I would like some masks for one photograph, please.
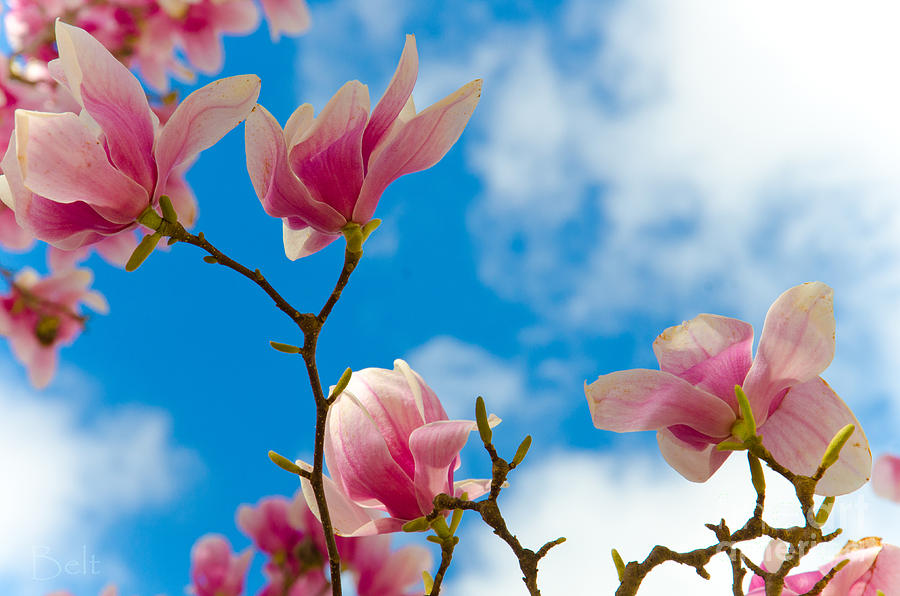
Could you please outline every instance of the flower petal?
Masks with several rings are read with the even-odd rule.
[[[309,29],[311,20],[308,7],[305,0],[259,0],[269,25],[270,34],[272,41],[278,41],[282,32],[290,35],[300,35]]]
[[[418,57],[415,39],[414,35],[407,35],[404,47],[396,70],[385,93],[373,110],[364,134],[362,144],[363,163],[368,164],[370,155],[375,147],[383,138],[409,99],[416,81],[418,69]]]
[[[660,450],[666,462],[688,480],[695,482],[705,482],[714,474],[729,456],[731,452],[716,450],[714,444],[709,444],[700,449],[680,439],[668,429],[657,430],[657,439]]]
[[[697,388],[677,376],[662,371],[635,369],[603,375],[589,385],[585,383],[585,390],[595,428],[617,432],[658,430],[675,425],[684,425],[711,437],[728,437],[735,420],[735,414],[727,404],[712,394]]]
[[[350,81],[342,86],[326,105],[302,139],[289,150],[289,162],[293,171],[307,187],[316,199],[330,205],[349,220],[362,187],[364,172],[361,148],[362,137],[368,119],[369,103],[368,89],[357,81]]]
[[[340,237],[340,234],[329,234],[316,231],[314,228],[308,226],[298,230],[291,229],[286,219],[283,224],[283,239],[286,257],[293,261],[314,253],[324,248]]]
[[[59,49],[60,63],[64,71],[67,86],[74,96],[101,128],[106,138],[110,159],[114,165],[151,193],[154,184],[156,172],[153,160],[154,120],[144,91],[135,76],[92,36],[85,31],[56,20],[56,38]]]
[[[195,91],[186,97],[175,110],[160,133],[155,151],[158,171],[158,181],[154,200],[160,195],[173,168],[194,158],[201,152],[214,144],[247,117],[257,100],[260,89],[260,78],[255,75],[238,75],[215,81]]]
[[[409,520],[423,515],[418,506],[417,488],[413,481],[412,474],[395,461],[381,431],[365,406],[346,391],[338,397],[328,414],[325,444],[325,458],[332,477],[350,499],[366,503],[376,499],[391,516]]]
[[[391,131],[389,137],[383,140],[369,158],[367,175],[352,215],[352,221],[365,224],[372,218],[379,199],[389,184],[401,176],[431,167],[445,155],[461,135],[480,98],[482,83],[480,79],[471,82],[409,120],[406,124]]]
[[[469,500],[474,499],[490,491],[492,479],[466,479],[454,482],[454,492],[453,496],[461,496],[464,492]]]
[[[873,467],[872,476],[872,489],[879,496],[900,503],[900,457],[887,454],[883,454],[878,457]]]
[[[360,574],[357,589],[358,596],[403,596],[410,592],[406,588],[422,580],[422,571],[432,567],[432,558],[430,553],[426,548],[419,546],[408,546],[389,553],[386,560],[380,566],[367,568],[365,572]]]
[[[149,204],[149,196],[145,189],[110,164],[104,148],[75,114],[69,113],[58,114],[17,110],[15,139],[19,166],[24,186],[32,192],[47,197],[57,203],[84,202],[94,207],[98,213],[111,222],[121,224],[131,223]]]
[[[838,462],[829,468],[816,488],[816,495],[835,496],[852,492],[867,482],[871,473],[872,459],[867,440],[858,420],[847,406],[821,378],[817,377],[810,381],[791,387],[778,407],[759,429],[763,442],[778,462],[796,474],[810,475],[815,472],[827,447],[837,431],[849,424],[855,424],[856,430],[842,450]]]
[[[409,446],[414,460],[415,470],[414,481],[418,489],[419,505],[423,512],[430,512],[433,507],[432,500],[438,493],[450,493],[451,467],[467,441],[470,432],[476,429],[475,421],[455,420],[444,420],[426,424],[415,429],[409,437]]]
[[[743,385],[758,423],[764,422],[774,401],[786,388],[815,379],[833,360],[835,345],[835,323],[833,311],[833,290],[822,282],[813,282],[797,286],[783,293],[773,304],[768,311],[754,362]]]
[[[850,594],[857,596],[875,596],[878,590],[887,595],[897,594],[900,589],[900,548],[890,544],[859,549],[839,555],[828,567],[829,569],[842,560],[847,559],[851,561],[838,571],[822,592],[822,596],[842,596]],[[823,572],[828,570],[823,568]]]
[[[345,495],[331,478],[323,475],[323,481],[326,501],[331,522],[335,532],[343,536],[362,536],[400,531],[404,521],[389,517],[383,517],[380,511],[359,506]],[[307,505],[317,519],[321,520],[314,492],[310,482],[306,479],[301,477],[301,489]],[[311,471],[312,467],[304,462],[298,460],[296,465]],[[296,515],[292,515],[291,520],[296,519]]]
[[[747,323],[736,319],[708,314],[701,314],[690,321],[671,327],[658,336],[653,345],[653,349],[662,370],[680,377],[692,384],[713,394],[730,404],[738,412],[733,386],[742,385],[752,362],[751,352],[753,337],[752,327]]]
[[[288,167],[284,134],[277,121],[264,107],[257,105],[248,116],[245,127],[245,137],[247,168],[255,190],[266,212],[273,217],[289,217],[302,219],[305,224],[318,230],[331,232],[334,237],[346,223],[346,219],[332,207],[313,198],[305,186]],[[323,245],[305,254],[319,250]],[[300,125],[295,119],[294,126]],[[299,245],[294,241],[293,246]]]

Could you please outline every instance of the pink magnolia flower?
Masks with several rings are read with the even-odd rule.
[[[390,538],[384,534],[344,539],[341,550],[342,562],[346,561],[356,581],[356,593],[360,596],[407,596],[420,595],[423,591],[411,589],[422,581],[422,572],[430,568],[432,564],[431,555],[427,549],[419,546],[409,546],[391,551]]]
[[[872,478],[872,489],[878,495],[884,498],[900,503],[900,457],[888,454],[883,454],[877,458],[873,467]]]
[[[734,393],[735,384],[742,387],[748,398],[764,443],[776,460],[797,474],[813,474],[834,434],[847,424],[854,424],[856,430],[841,452],[840,460],[828,470],[816,488],[819,495],[837,495],[852,492],[867,482],[871,468],[871,455],[866,437],[855,416],[819,375],[831,362],[834,352],[833,290],[819,281],[794,287],[781,295],[769,309],[755,358],[750,358],[753,333],[751,325],[731,318],[705,314],[662,332],[653,345],[661,370],[628,370],[600,376],[598,380],[584,387],[595,427],[618,432],[656,430],[660,449],[667,462],[690,481],[705,482],[721,465],[731,452],[715,450],[716,444],[731,437],[739,412]]]
[[[473,499],[490,489],[490,480],[453,481],[454,471],[460,467],[459,453],[476,424],[467,420],[449,420],[437,396],[405,362],[397,359],[392,370],[369,368],[354,372],[346,390],[340,394],[328,413],[324,451],[325,460],[332,477],[325,477],[326,496],[331,520],[337,533],[348,537],[399,531],[404,523],[433,511],[433,498],[440,493],[458,496],[465,492]],[[314,513],[319,512],[309,481],[302,480],[301,485],[306,501]],[[492,415],[491,425],[499,424],[499,419]],[[298,462],[301,466],[309,468],[309,464]]]
[[[106,312],[108,307],[102,295],[88,289],[92,280],[91,272],[85,269],[71,270],[53,274],[42,279],[32,269],[24,269],[16,277],[8,294],[0,297],[0,334],[9,340],[14,356],[27,367],[31,383],[41,389],[49,383],[56,369],[58,347],[72,343],[82,330],[84,325],[79,304],[84,303],[97,312]]]
[[[370,113],[369,89],[356,80],[346,83],[314,119],[312,105],[301,105],[289,119],[283,131],[273,116],[260,105],[248,117],[245,131],[248,170],[256,192],[268,214],[282,219],[286,255],[293,260],[320,250],[339,237],[347,223],[365,224],[371,220],[380,197],[390,183],[403,175],[429,168],[438,162],[459,138],[480,97],[481,81],[476,79],[420,113],[416,114],[411,94],[417,76],[418,60],[414,36],[409,35],[398,66],[382,99]]]
[[[82,30],[58,21],[55,29],[61,57],[50,64],[51,72],[82,106],[82,114],[17,111],[15,130],[2,164],[6,184],[0,184],[0,196],[7,205],[13,205],[18,223],[33,235],[63,250],[73,250],[137,227],[136,218],[149,206],[157,207],[160,195],[169,192],[170,177],[186,168],[201,151],[211,146],[246,117],[259,94],[259,78],[253,75],[231,77],[214,82],[192,93],[178,106],[165,126],[160,126],[137,79],[92,37]]]
[[[191,572],[192,584],[189,591],[197,596],[238,596],[243,593],[244,584],[246,573],[252,558],[252,551],[248,549],[238,555],[232,553],[230,544],[224,537],[212,534],[203,537],[196,542],[191,551]]]
[[[836,565],[845,559],[850,561],[834,575],[822,592],[822,596],[876,596],[880,590],[885,596],[900,593],[900,547],[888,544],[883,544],[880,538],[866,538],[859,541],[849,541],[835,558],[815,571],[797,573],[786,577],[782,596],[799,596],[806,593]],[[765,587],[763,578],[754,575],[750,583],[747,596],[766,596]],[[779,559],[763,565],[763,569],[777,569],[781,563]],[[773,541],[767,551],[767,556],[773,545],[778,541]]]

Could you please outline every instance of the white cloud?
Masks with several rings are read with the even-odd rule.
[[[512,405],[525,394],[525,383],[524,372],[520,366],[503,360],[479,347],[448,336],[440,336],[434,338],[411,352],[407,358],[412,368],[418,372],[434,390],[441,400],[451,419],[471,419],[474,414],[474,404],[477,396],[484,396],[490,410],[503,414],[506,407]]]
[[[530,460],[511,476],[511,486],[504,491],[500,504],[510,528],[526,547],[533,548],[561,535],[568,541],[552,550],[539,566],[539,583],[543,594],[581,596],[613,593],[618,584],[610,550],[616,547],[626,561],[645,558],[654,544],[662,544],[683,552],[716,543],[704,525],[725,518],[732,530],[737,528],[750,516],[755,499],[744,456],[737,454],[706,484],[691,484],[665,465],[657,454],[650,457],[639,451],[620,456],[574,451],[560,451],[541,460]],[[524,592],[513,553],[474,516],[468,520],[449,578],[448,594],[517,595]],[[849,539],[877,534],[894,543],[900,541],[900,522],[896,505],[874,499],[868,490],[839,499],[826,530],[840,523]],[[708,582],[698,577],[692,569],[669,562],[653,570],[642,585],[641,595],[697,594],[719,595],[730,592],[731,568],[725,556],[718,556],[707,568],[713,578]],[[768,472],[766,521],[777,526],[799,522],[798,506],[788,483]],[[814,549],[801,568],[808,569],[830,559],[846,540],[841,536],[832,544]],[[744,550],[758,561],[767,540],[757,540]]]
[[[198,465],[193,453],[171,446],[171,422],[167,414],[138,406],[88,412],[85,402],[68,394],[80,392],[80,387],[57,381],[53,396],[36,394],[6,373],[0,376],[0,502],[0,528],[4,529],[0,546],[0,584],[5,592],[25,596],[42,595],[54,589],[83,587],[94,590],[109,581],[128,579],[127,566],[113,553],[103,549],[104,533],[132,513],[169,501],[177,492],[179,476]],[[67,573],[56,565],[71,561],[77,562],[78,572]]]
[[[820,278],[837,288],[839,358],[831,375],[846,379],[847,387],[872,389],[872,379],[888,379],[899,362],[892,348],[900,323],[895,305],[900,299],[900,167],[900,71],[896,66],[900,42],[892,28],[900,9],[892,2],[876,1],[852,7],[840,2],[719,2],[691,0],[673,5],[662,0],[615,3],[599,10],[595,2],[571,0],[562,8],[561,26],[533,23],[494,29],[472,52],[469,66],[447,66],[486,76],[485,92],[469,134],[470,162],[485,183],[484,193],[470,211],[470,227],[478,239],[481,278],[508,299],[527,301],[551,323],[582,335],[621,332],[638,316],[674,323],[703,311],[737,315],[759,324],[769,303],[782,291],[797,283]]]

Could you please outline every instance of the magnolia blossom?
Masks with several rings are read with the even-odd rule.
[[[595,427],[618,432],[656,430],[660,449],[667,462],[690,481],[705,482],[721,465],[731,452],[716,450],[717,444],[732,437],[732,429],[740,414],[733,387],[740,385],[748,397],[763,443],[778,461],[796,474],[813,474],[832,438],[844,425],[855,424],[855,431],[838,459],[817,485],[817,494],[838,495],[854,491],[868,481],[872,458],[866,437],[855,416],[819,375],[831,362],[834,352],[833,290],[821,282],[797,285],[780,296],[769,309],[755,358],[750,357],[753,334],[751,325],[731,318],[705,314],[662,332],[653,345],[661,370],[630,370],[604,375],[584,387]]]
[[[422,571],[431,567],[432,563],[431,555],[427,549],[417,546],[408,546],[392,551],[390,547],[390,538],[384,534],[343,539],[341,550],[342,561],[346,560],[354,577],[358,596],[417,596],[423,593],[421,589],[415,590],[412,586],[421,586]]]
[[[380,197],[390,183],[403,175],[429,168],[439,161],[459,138],[480,97],[481,81],[476,79],[417,115],[411,95],[417,75],[418,60],[414,36],[409,35],[397,68],[384,96],[371,112],[368,88],[357,81],[347,82],[314,119],[312,105],[304,104],[295,111],[283,129],[269,112],[259,105],[248,118],[245,130],[248,170],[256,192],[267,214],[282,219],[286,255],[293,260],[320,250],[339,237],[347,223],[365,224],[371,220]]]
[[[489,490],[491,480],[469,480],[453,483],[454,471],[460,467],[459,453],[476,424],[467,420],[449,420],[437,396],[405,362],[397,359],[392,370],[369,368],[354,372],[348,385],[329,410],[326,426],[324,457],[332,478],[325,477],[326,498],[332,523],[338,533],[349,537],[399,531],[404,523],[430,513],[434,497],[442,492],[456,497],[466,491],[471,499]],[[301,485],[309,507],[317,514],[318,510],[309,480],[302,479]],[[490,421],[493,426],[500,421],[493,415]],[[297,462],[302,467],[312,469],[307,463]]]
[[[877,596],[879,591],[887,596],[900,593],[900,547],[888,544],[883,544],[880,538],[866,538],[859,541],[849,541],[835,558],[815,571],[797,573],[787,576],[781,596],[799,596],[806,593],[836,565],[844,560],[850,561],[835,574],[821,593],[822,596]],[[779,569],[788,545],[779,541],[773,541],[766,550],[766,560],[762,566],[765,571]],[[764,579],[754,575],[750,583],[747,596],[766,596]]]
[[[230,544],[224,537],[217,535],[207,535],[198,540],[193,547],[191,553],[191,578],[192,582],[189,591],[197,596],[238,596],[243,593],[245,577],[253,555],[250,548],[238,555],[232,553]]]
[[[39,388],[45,387],[50,381],[56,369],[58,347],[72,343],[81,332],[84,324],[79,305],[83,302],[97,312],[106,312],[108,307],[102,295],[88,289],[92,280],[92,273],[87,269],[70,270],[56,273],[41,279],[35,271],[26,268],[16,276],[8,294],[0,297],[0,334],[9,340],[14,356],[26,366],[32,384]]]
[[[322,527],[306,506],[304,499],[298,496],[294,502],[303,509],[291,513],[291,501],[282,497],[267,497],[254,507],[246,505],[240,507],[237,514],[237,523],[241,530],[252,539],[256,547],[271,557],[263,569],[268,581],[262,595],[282,596],[284,584],[291,584],[291,594],[318,594],[325,591],[328,585],[325,572],[328,559]]]
[[[56,36],[61,58],[50,63],[50,69],[60,84],[67,88],[82,108],[81,114],[17,111],[15,132],[2,163],[5,183],[0,184],[0,197],[6,205],[14,209],[18,223],[36,237],[64,250],[76,249],[135,228],[138,216],[150,206],[157,207],[160,196],[170,192],[170,177],[186,168],[201,151],[211,146],[246,117],[259,94],[260,80],[254,75],[235,76],[213,82],[189,95],[175,110],[165,126],[160,126],[137,79],[88,33],[57,20]],[[177,192],[183,192],[176,177]]]
[[[243,35],[254,31],[259,23],[259,10],[252,0],[91,0],[9,0],[4,20],[8,39],[13,49],[28,58],[46,63],[56,57],[53,21],[64,14],[66,20],[92,34],[119,60],[128,66],[139,69],[145,81],[160,91],[168,90],[170,72],[182,80],[193,80],[193,68],[211,75],[220,71],[223,63],[223,34]],[[260,0],[274,40],[282,33],[296,35],[307,31],[310,23],[309,11],[304,0]],[[178,49],[182,50],[189,64],[182,64],[175,54]]]
[[[883,454],[877,458],[873,467],[872,478],[872,489],[878,495],[884,498],[900,503],[900,457],[888,454]]]

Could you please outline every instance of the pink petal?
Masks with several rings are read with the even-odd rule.
[[[107,237],[94,245],[94,247],[101,256],[109,263],[123,268],[138,245],[138,240],[134,233],[122,233]]]
[[[35,239],[32,235],[17,224],[15,214],[10,208],[0,205],[0,244],[5,249],[10,251],[21,252],[29,250],[34,244]],[[0,179],[5,180],[3,176]]]
[[[26,362],[29,379],[33,386],[38,389],[43,389],[49,384],[55,373],[58,358],[56,349],[42,346],[35,350],[30,362]]]
[[[330,518],[335,532],[347,537],[366,536],[399,531],[405,521],[389,517],[383,517],[380,511],[361,507],[345,495],[331,478],[323,476],[326,501]],[[301,488],[308,507],[318,519],[321,519],[312,486],[308,480],[301,478]],[[308,464],[298,461],[298,465],[305,469],[313,469]],[[294,514],[291,519],[297,519]]]
[[[480,98],[482,84],[481,80],[475,80],[418,114],[381,142],[368,161],[368,170],[360,196],[352,215],[352,221],[366,223],[371,219],[381,195],[390,183],[403,175],[426,169],[437,163],[450,149],[462,133]]]
[[[300,35],[310,28],[310,19],[309,10],[305,0],[260,0],[266,19],[269,24],[270,36],[273,41],[278,41],[282,32],[291,35]]]
[[[290,149],[289,162],[293,171],[307,187],[316,199],[330,205],[347,219],[351,216],[363,183],[364,169],[361,150],[362,136],[368,119],[369,97],[367,88],[357,81],[350,81],[344,85],[326,105],[306,134],[304,138]]]
[[[662,429],[674,425],[685,425],[705,435],[724,438],[730,435],[731,428],[735,421],[735,414],[724,401],[667,372],[641,369],[635,369],[603,375],[589,385],[584,385],[595,428],[617,432],[627,432]]]
[[[192,66],[203,73],[211,75],[222,70],[224,63],[224,52],[223,43],[213,28],[207,26],[194,31],[181,33],[181,38],[185,56]]]
[[[373,110],[364,134],[362,144],[362,152],[364,163],[368,164],[369,158],[374,148],[385,135],[400,113],[410,96],[416,81],[418,68],[418,57],[415,39],[414,35],[407,35],[399,63],[385,93]]]
[[[415,470],[414,481],[419,490],[419,506],[424,513],[430,512],[433,508],[432,500],[438,493],[450,493],[450,477],[451,468],[468,439],[469,433],[477,428],[475,422],[462,420],[448,420],[429,423],[414,430],[409,437],[409,446],[414,460]]]
[[[248,116],[245,128],[246,157],[248,171],[255,190],[266,212],[274,217],[290,217],[302,219],[305,224],[330,233],[332,240],[338,236],[342,227],[346,224],[346,219],[332,207],[314,199],[306,188],[288,167],[284,134],[274,117],[262,106],[257,105]],[[296,238],[292,238],[292,246],[298,248],[287,255],[298,254],[291,260],[304,256],[299,249],[308,243],[306,237],[301,245]],[[306,253],[310,254],[322,248],[324,244]]]
[[[314,253],[324,248],[339,238],[341,234],[328,234],[316,231],[311,227],[307,227],[297,230],[291,229],[286,221],[283,224],[283,241],[287,258],[293,261]]]
[[[835,338],[835,323],[833,311],[833,289],[820,282],[813,282],[797,286],[783,293],[773,304],[768,311],[755,359],[743,385],[758,423],[764,423],[772,403],[786,388],[814,379],[827,368],[834,356]]]
[[[47,197],[58,203],[84,202],[94,207],[100,215],[111,222],[121,224],[131,223],[149,204],[149,198],[146,190],[110,164],[104,148],[77,116],[71,113],[57,114],[16,110],[16,135],[17,156],[24,186],[34,193]]]
[[[407,592],[407,588],[421,581],[423,571],[429,569],[432,564],[432,557],[428,550],[419,546],[408,546],[390,553],[386,560],[381,566],[361,575],[357,586],[357,592],[359,596],[404,596]]]
[[[421,516],[417,498],[417,488],[410,475],[394,459],[379,428],[364,407],[344,392],[329,410],[325,446],[325,458],[331,475],[348,497],[356,501],[378,500],[390,515],[408,520]]]
[[[873,467],[872,476],[872,490],[879,496],[900,503],[900,457],[887,454],[882,454],[877,459]]]
[[[305,103],[298,107],[289,118],[284,128],[284,138],[288,147],[291,147],[300,141],[302,137],[314,122],[314,109],[311,104]]]
[[[239,75],[215,81],[193,92],[177,107],[159,135],[155,152],[159,176],[154,200],[161,194],[170,173],[178,165],[192,160],[201,152],[214,144],[247,117],[257,100],[260,88],[260,79],[255,75]]]
[[[752,362],[751,353],[753,337],[752,327],[745,322],[730,318],[706,314],[702,314],[689,321],[667,329],[654,341],[653,348],[662,370],[680,377],[692,384],[713,394],[727,402],[737,411],[734,385],[742,385]]]
[[[700,449],[680,439],[668,429],[665,428],[657,431],[657,439],[660,450],[664,458],[669,465],[687,479],[693,482],[705,482],[715,473],[728,457],[731,452],[715,450],[715,444],[709,444]]]
[[[60,57],[60,64],[64,70],[66,83],[73,95],[102,129],[106,138],[111,162],[147,190],[152,191],[156,173],[153,161],[154,124],[152,114],[144,91],[135,76],[93,37],[83,30],[56,20],[56,36]]]
[[[849,563],[838,572],[822,592],[822,596],[876,596],[878,589],[888,596],[900,592],[900,547],[888,544],[856,550],[839,556],[829,565],[828,569],[842,560],[849,559]],[[823,572],[828,571],[823,567]]]
[[[855,491],[868,481],[872,466],[872,459],[867,440],[857,419],[846,405],[821,378],[817,377],[812,380],[792,387],[781,402],[779,406],[759,429],[763,442],[777,461],[795,473],[809,475],[815,472],[828,445],[836,433],[847,424],[855,424],[855,432],[842,450],[839,461],[830,467],[817,486],[816,495],[835,496]]]
[[[460,496],[465,493],[468,499],[474,499],[490,491],[492,479],[466,479],[454,482],[454,489],[453,496]]]

